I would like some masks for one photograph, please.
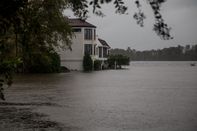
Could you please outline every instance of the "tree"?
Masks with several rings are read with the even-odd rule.
[[[1,70],[0,75],[0,89],[1,87],[0,93],[2,90],[3,84],[7,83],[9,86],[12,77],[11,72],[15,72],[16,63],[16,59],[21,58],[23,67],[27,72],[31,69],[32,65],[32,59],[35,55],[44,56],[42,58],[50,57],[51,54],[47,52],[54,51],[57,46],[58,48],[58,41],[63,41],[61,47],[70,46],[70,39],[72,36],[72,32],[70,27],[65,19],[63,15],[63,11],[66,7],[67,3],[63,0],[55,0],[57,1],[51,0],[1,0],[0,3],[0,62],[0,66]]]
[[[111,49],[110,52],[111,55],[122,55],[127,56],[131,59],[129,60],[144,61],[196,61],[197,59],[197,45],[194,45],[190,47],[190,45],[187,45],[184,47],[180,45],[176,46],[178,47],[170,47],[156,50],[152,50],[138,51],[127,49],[128,50],[120,49]]]
[[[48,54],[46,53],[50,50],[56,51],[54,50],[60,46],[58,44],[60,40],[62,42],[61,47],[64,48],[67,46],[69,47],[71,43],[70,39],[72,36],[72,32],[70,27],[68,24],[68,22],[63,15],[63,11],[66,7],[65,8],[66,4],[65,1],[61,0],[55,0],[57,1],[51,0],[36,0],[32,1],[29,1],[24,7],[22,12],[20,12],[21,19],[21,23],[20,27],[21,29],[18,33],[19,35],[18,40],[20,44],[21,52],[20,52],[23,62],[23,67],[25,72],[28,72],[30,67],[31,67],[31,62],[32,54]]]
[[[8,87],[11,86],[12,82],[12,75],[15,71],[16,69],[16,65],[20,63],[21,62],[20,59],[6,59],[2,60],[1,58],[0,65],[0,99],[5,100],[4,93],[3,95],[4,85],[7,85]]]
[[[13,38],[15,33],[13,32],[15,31],[14,28],[18,23],[20,18],[18,16],[18,12],[20,9],[20,8],[24,6],[25,1],[17,0],[1,0],[0,3],[0,99],[5,100],[3,93],[4,88],[3,88],[6,83],[9,87],[12,83],[12,73],[15,71],[16,67],[17,64],[20,63],[20,59],[16,58],[18,57],[13,56],[12,47],[15,42]]]

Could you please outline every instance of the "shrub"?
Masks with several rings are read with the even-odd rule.
[[[95,60],[94,63],[94,70],[101,70],[101,65],[102,61],[98,60]]]
[[[39,53],[32,53],[31,55],[31,59],[29,63],[29,67],[28,67],[29,72],[34,73],[55,73],[60,72],[60,59],[59,55],[55,52],[51,52],[47,51],[47,52],[41,54]]]
[[[83,70],[86,71],[92,71],[93,67],[93,62],[91,56],[89,54],[85,54],[84,58],[83,59]]]

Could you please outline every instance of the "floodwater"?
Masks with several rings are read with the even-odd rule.
[[[197,131],[197,66],[190,66],[190,62],[131,62],[130,66],[123,70],[114,70],[96,71],[91,73],[75,72],[56,74],[42,74],[20,75],[16,76],[15,81],[13,86],[5,90],[6,98],[7,98],[6,102],[0,102],[0,130],[12,131],[13,129],[17,131],[25,130],[29,131],[38,130],[46,131],[50,130],[73,131]]]

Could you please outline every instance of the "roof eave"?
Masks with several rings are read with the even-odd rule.
[[[73,26],[71,24],[71,27],[87,27],[92,28],[96,28],[96,26],[77,26],[79,25]]]

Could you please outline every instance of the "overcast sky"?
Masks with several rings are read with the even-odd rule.
[[[165,20],[168,24],[168,25],[172,27],[172,34],[174,38],[173,40],[162,40],[156,35],[154,31],[152,31],[154,20],[153,13],[149,5],[143,0],[142,8],[147,18],[145,20],[145,27],[142,28],[137,25],[135,20],[133,19],[133,15],[135,11],[137,11],[136,7],[133,0],[124,0],[129,8],[128,15],[119,15],[114,13],[114,9],[112,4],[109,4],[102,6],[102,10],[106,16],[102,18],[91,14],[90,12],[90,16],[87,21],[97,26],[97,33],[99,37],[107,41],[109,45],[113,48],[121,48],[125,49],[130,46],[133,49],[141,50],[152,49],[159,49],[167,47],[181,45],[183,46],[187,44],[193,44],[191,45],[197,44],[197,0],[167,0],[162,6],[161,11]]]

